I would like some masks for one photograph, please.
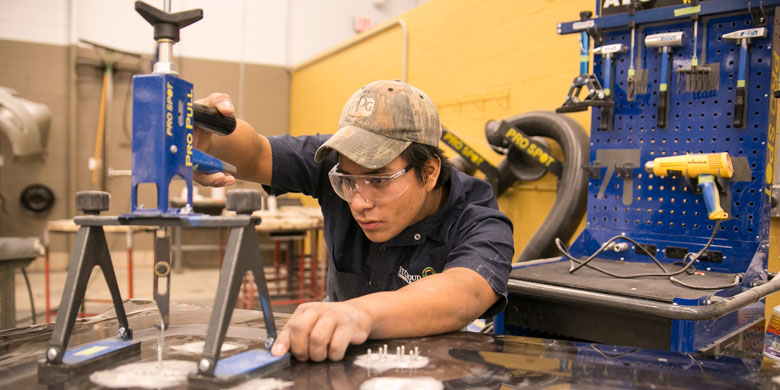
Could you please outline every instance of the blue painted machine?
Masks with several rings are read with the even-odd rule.
[[[154,28],[154,38],[158,44],[158,59],[151,74],[133,76],[133,125],[131,195],[132,211],[135,215],[186,214],[192,211],[192,183],[193,169],[209,172],[224,170],[235,174],[235,168],[198,150],[193,147],[193,129],[196,117],[209,118],[198,123],[217,121],[214,127],[208,125],[207,129],[224,134],[230,134],[235,127],[235,119],[224,117],[213,111],[210,116],[206,109],[193,103],[193,84],[178,77],[177,66],[172,61],[173,44],[179,41],[179,30],[201,19],[203,10],[198,9],[171,14],[161,11],[142,2],[136,2],[135,8]],[[188,198],[186,206],[181,210],[169,208],[169,184],[177,175],[186,181]],[[138,190],[141,183],[155,183],[157,192],[157,201],[155,209],[138,206]]]
[[[159,45],[159,55],[152,74],[135,76],[133,82],[132,212],[121,216],[99,216],[100,212],[109,209],[109,193],[94,191],[79,192],[76,196],[76,208],[86,214],[73,220],[80,226],[49,347],[38,371],[40,382],[58,383],[65,377],[140,354],[140,341],[134,341],[117,283],[103,229],[107,225],[210,227],[228,228],[230,232],[202,355],[198,361],[198,369],[189,376],[190,381],[201,385],[224,386],[289,365],[289,354],[273,357],[269,351],[277,335],[255,227],[261,220],[250,214],[261,207],[261,193],[255,190],[234,190],[227,193],[225,209],[237,212],[236,216],[213,217],[192,212],[192,182],[194,169],[205,172],[224,171],[235,173],[235,168],[193,148],[193,130],[195,126],[223,134],[230,134],[235,128],[235,118],[222,116],[216,110],[193,103],[193,84],[177,77],[176,65],[171,62],[173,44],[179,41],[179,29],[202,19],[202,9],[174,13],[164,12],[138,1],[134,8],[154,26],[154,36]],[[75,320],[94,266],[100,266],[110,291],[118,323],[117,336],[67,350],[68,344]],[[239,290],[247,271],[252,271],[267,333],[264,348],[245,351],[220,361],[221,347],[226,335]],[[155,242],[154,295],[161,317],[160,332],[168,328],[171,266],[170,261],[171,244],[167,237],[157,237]],[[189,196],[186,206],[180,209],[169,208],[168,187],[175,176],[185,179]],[[155,208],[140,207],[137,202],[139,184],[154,183],[157,191],[157,203]],[[168,284],[163,294],[157,288],[160,283]]]
[[[780,288],[780,280],[767,271],[772,190],[778,116],[778,100],[771,96],[780,88],[780,20],[777,16],[779,1],[748,2],[739,0],[675,1],[653,2],[600,2],[600,16],[557,25],[559,34],[584,34],[595,43],[593,73],[583,66],[577,79],[593,77],[612,92],[603,94],[606,101],[594,105],[591,97],[568,96],[560,111],[581,111],[592,107],[589,165],[582,168],[589,173],[586,227],[569,249],[559,246],[569,256],[517,264],[509,283],[510,302],[505,313],[505,332],[574,339],[685,352],[728,353],[739,354],[755,345],[754,334],[763,332],[764,304],[762,298]],[[708,163],[710,170],[697,171]]]

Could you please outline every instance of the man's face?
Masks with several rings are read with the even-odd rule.
[[[424,207],[429,194],[433,189],[438,174],[438,170],[429,175],[425,184],[421,183],[413,169],[394,179],[398,181],[393,188],[406,188],[398,197],[386,203],[375,205],[365,199],[359,192],[355,194],[349,205],[352,215],[364,232],[368,239],[374,242],[386,242],[394,237],[407,227],[425,218],[428,214]],[[407,167],[407,163],[400,155],[384,167],[377,169],[369,169],[361,166],[341,154],[339,160],[339,171],[344,174],[357,175],[390,175]]]

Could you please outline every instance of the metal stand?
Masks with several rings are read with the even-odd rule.
[[[262,374],[289,366],[289,353],[277,358],[269,353],[277,334],[272,311],[266,279],[260,258],[259,244],[254,227],[261,219],[247,215],[261,206],[261,194],[256,190],[235,190],[228,193],[225,207],[249,218],[247,225],[231,227],[219,281],[219,286],[210,319],[203,352],[198,364],[198,372],[190,375],[189,379],[193,382],[201,384],[225,384],[237,382],[253,374]],[[218,363],[220,352],[240,288],[247,271],[252,271],[264,317],[267,333],[265,344],[266,350],[252,350],[230,357],[230,362]]]
[[[98,363],[97,358],[122,357],[140,353],[140,342],[128,342],[132,337],[132,331],[129,326],[102,226],[81,226],[78,232],[63,293],[49,347],[46,353],[46,360],[39,365],[39,375],[60,374],[85,370]],[[111,344],[80,351],[77,356],[73,351],[66,351],[78,310],[84,298],[85,292],[92,270],[96,266],[100,267],[112,297],[118,323],[117,338]],[[93,216],[108,209],[109,193],[99,192],[81,192],[76,195],[76,209]]]
[[[209,376],[213,375],[228,326],[244,276],[247,271],[252,271],[257,289],[263,313],[271,313],[271,307],[266,279],[260,258],[259,245],[254,225],[260,222],[260,218],[251,218],[250,223],[246,226],[231,228],[219,281],[219,288],[216,295],[207,333],[203,354],[199,362],[198,369],[198,374]],[[272,346],[277,334],[276,327],[271,315],[264,315],[264,320],[268,336],[265,343],[268,350]]]
[[[241,361],[241,370],[218,364],[220,350],[226,334],[244,274],[248,271],[253,271],[268,336],[264,346],[270,350],[277,333],[270,302],[269,294],[260,256],[258,239],[254,228],[261,220],[248,214],[260,207],[261,194],[254,190],[235,190],[228,193],[226,207],[240,214],[234,217],[212,217],[198,214],[157,216],[153,217],[126,215],[119,217],[102,217],[96,215],[100,210],[108,210],[108,194],[101,192],[84,192],[77,194],[77,209],[93,215],[76,218],[75,222],[82,226],[78,233],[75,250],[70,263],[68,276],[54,331],[46,357],[46,361],[39,366],[39,375],[46,375],[53,371],[62,372],[81,371],[85,365],[101,362],[109,352],[123,357],[130,353],[140,352],[140,342],[128,343],[132,335],[121,299],[102,226],[117,225],[214,227],[230,227],[229,239],[220,276],[219,285],[205,341],[204,352],[199,362],[197,374],[192,374],[193,378],[201,382],[208,382],[212,379],[218,383],[234,382],[253,374],[270,371],[289,365],[289,354],[279,357],[271,356],[266,350],[252,350],[243,354],[251,353],[251,361]],[[91,270],[96,265],[100,265],[112,295],[119,325],[118,336],[125,344],[104,348],[107,340],[99,340],[101,351],[75,361],[67,360],[73,351],[65,352],[79,306],[83,299]],[[106,201],[98,207],[84,205],[99,202]],[[240,360],[243,353],[229,358],[235,360]],[[83,351],[85,346],[76,348]]]

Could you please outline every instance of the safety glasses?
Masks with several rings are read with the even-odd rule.
[[[411,164],[406,167],[389,175],[351,175],[338,172],[339,164],[337,164],[329,171],[328,175],[332,186],[337,195],[349,203],[353,201],[356,193],[359,193],[365,201],[374,205],[381,205],[386,204],[400,197],[407,189],[409,185],[407,181],[397,180],[412,169]]]

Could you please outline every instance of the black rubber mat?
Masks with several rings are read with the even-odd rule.
[[[509,278],[612,294],[670,302],[675,298],[694,299],[711,294],[719,289],[700,290],[683,287],[670,281],[668,277],[647,277],[627,279],[615,278],[586,267],[581,268],[573,274],[569,272],[571,262],[567,260],[514,269]],[[594,259],[590,264],[619,275],[662,272],[660,268],[654,263],[644,263]],[[736,275],[723,273],[709,272],[699,269],[701,274],[689,275],[685,273],[676,276],[675,278],[689,284],[700,286],[715,286],[726,285],[733,282]],[[679,266],[664,264],[665,268],[670,272],[680,270]]]

